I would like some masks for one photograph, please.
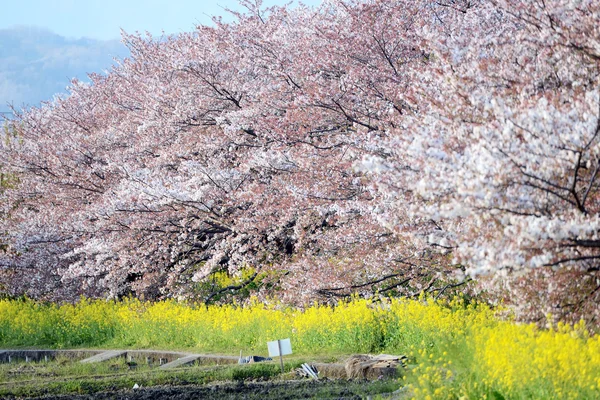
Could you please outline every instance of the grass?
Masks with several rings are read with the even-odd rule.
[[[279,364],[255,364],[240,366],[197,366],[173,370],[161,370],[142,365],[132,370],[123,358],[115,361],[93,364],[82,364],[68,360],[60,360],[44,363],[0,364],[0,398],[15,397],[33,397],[72,394],[88,394],[106,391],[115,391],[131,389],[135,383],[145,388],[169,385],[185,386],[200,385],[216,382],[225,383],[259,382],[270,381],[275,383],[295,377],[292,370],[298,367],[301,362],[288,362],[285,366],[286,372],[282,375]],[[366,384],[357,382],[350,388],[352,393],[362,395],[390,392],[398,387],[398,381],[383,381]],[[313,387],[315,398],[328,398],[329,394],[335,398],[338,384],[328,386],[327,384]],[[293,393],[293,386],[286,390]]]
[[[573,326],[559,325],[544,329],[500,318],[495,310],[485,305],[457,299],[451,302],[439,302],[422,298],[417,300],[387,300],[376,302],[358,299],[332,307],[317,305],[302,310],[285,307],[279,304],[266,305],[257,303],[244,307],[234,305],[208,306],[170,301],[150,303],[132,299],[120,302],[83,300],[73,305],[44,304],[31,301],[0,301],[0,347],[22,347],[26,346],[64,348],[83,347],[118,348],[155,348],[236,354],[241,350],[246,354],[265,354],[267,341],[291,337],[294,354],[313,357],[334,358],[342,354],[383,352],[409,355],[415,364],[402,383],[416,398],[428,399],[531,398],[583,399],[600,398],[600,336],[591,336],[583,322]]]

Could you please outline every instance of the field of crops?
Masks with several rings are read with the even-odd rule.
[[[387,300],[375,302],[358,299],[332,307],[317,305],[303,310],[259,303],[244,307],[234,305],[208,306],[167,301],[151,303],[132,299],[118,302],[82,300],[74,305],[44,304],[27,300],[0,300],[0,347],[47,347],[64,348],[83,347],[189,349],[205,352],[264,354],[268,340],[291,337],[294,354],[328,356],[366,352],[404,354],[411,358],[411,366],[398,385],[407,385],[417,398],[430,399],[465,398],[471,399],[578,398],[583,399],[600,398],[600,335],[591,336],[583,323],[573,326],[558,325],[545,330],[499,318],[491,308],[457,299],[448,304],[422,298],[417,300]]]

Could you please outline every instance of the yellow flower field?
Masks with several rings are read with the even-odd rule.
[[[256,302],[249,306],[228,305],[216,306],[182,303],[171,300],[152,303],[131,299],[118,302],[83,299],[74,305],[43,304],[27,300],[0,300],[0,347],[122,347],[179,349],[236,354],[241,350],[261,354],[266,352],[266,341],[290,336],[295,354],[312,355],[337,355],[364,352],[378,353],[383,352],[409,355],[411,364],[402,380],[419,399],[459,399],[546,398],[587,399],[600,398],[600,335],[591,336],[583,323],[573,326],[559,325],[549,330],[501,319],[491,307],[456,299],[450,303],[423,299],[416,300],[386,299],[377,302],[357,299],[334,306],[315,305],[302,310],[290,308],[277,304],[267,305]]]

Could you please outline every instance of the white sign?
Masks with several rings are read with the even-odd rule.
[[[269,356],[272,357],[287,355],[292,354],[292,349],[290,339],[284,339],[276,341],[267,342],[268,346]],[[280,347],[281,349],[281,355],[280,352]]]

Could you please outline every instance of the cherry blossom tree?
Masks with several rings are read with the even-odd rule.
[[[275,8],[264,10],[257,4],[246,3],[248,14],[237,14],[238,23],[196,28],[196,32],[158,39],[135,34],[122,36],[133,54],[106,76],[91,75],[91,85],[74,81],[69,95],[18,115],[17,136],[3,150],[3,162],[22,178],[19,187],[7,194],[7,203],[18,207],[9,224],[11,250],[3,256],[7,271],[28,271],[22,285],[11,284],[12,289],[36,296],[61,293],[59,297],[104,293],[115,296],[132,292],[154,298],[166,295],[186,295],[220,270],[236,276],[249,269],[255,272],[233,289],[260,279],[265,297],[276,290],[291,303],[347,296],[354,291],[402,291],[415,294],[426,281],[431,289],[445,270],[442,264],[416,246],[389,233],[370,212],[377,197],[360,173],[352,168],[364,154],[385,151],[372,145],[371,138],[381,136],[396,122],[387,115],[405,113],[402,93],[408,92],[410,75],[401,73],[422,59],[412,25],[423,7],[416,3],[326,3],[320,10]],[[211,292],[206,301],[230,287]]]
[[[353,293],[415,295],[424,290],[442,296],[453,289],[486,291],[497,299],[509,299],[520,317],[541,320],[548,312],[560,318],[597,318],[598,287],[598,160],[600,35],[598,29],[599,7],[594,1],[457,0],[331,0],[316,8],[262,7],[260,2],[242,2],[248,9],[229,24],[216,19],[213,27],[199,26],[192,32],[163,38],[122,33],[131,55],[105,75],[90,74],[91,83],[73,82],[69,95],[18,113],[10,135],[0,148],[0,165],[19,182],[2,192],[3,250],[0,254],[0,281],[13,293],[68,300],[80,295],[103,296],[190,297],[213,302],[252,287],[261,298],[278,297],[290,303],[342,299]]]
[[[435,67],[423,74],[422,94],[431,101],[421,102],[421,109],[404,129],[396,131],[389,147],[395,146],[392,157],[365,160],[367,165],[376,165],[381,172],[378,179],[380,191],[397,197],[389,212],[397,218],[398,202],[412,201],[411,218],[430,218],[438,222],[440,229],[426,237],[429,242],[453,252],[455,262],[462,264],[470,276],[495,275],[485,287],[494,291],[504,290],[523,315],[540,320],[548,313],[560,317],[597,319],[600,296],[598,259],[599,160],[600,106],[599,90],[600,36],[597,25],[600,8],[594,1],[560,1],[532,2],[516,1],[446,2],[437,14],[437,24],[426,26],[422,33],[432,50]],[[403,167],[410,159],[410,173]]]

